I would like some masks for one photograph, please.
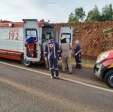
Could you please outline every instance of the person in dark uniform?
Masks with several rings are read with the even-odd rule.
[[[59,55],[60,51],[58,41],[57,43],[55,39],[49,39],[45,47],[45,55],[48,59],[50,72],[51,72],[51,78],[59,78],[59,74],[58,63]]]
[[[78,40],[74,43],[76,44],[74,49],[74,53],[76,64],[76,68],[82,69],[80,68],[82,68],[81,63],[81,49],[79,40]]]

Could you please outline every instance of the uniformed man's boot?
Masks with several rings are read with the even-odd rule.
[[[51,78],[54,79],[55,78],[54,74],[54,70],[51,70]]]
[[[59,71],[57,70],[55,70],[55,74],[57,79],[59,79]]]
[[[80,69],[82,69],[82,67],[80,63],[78,65],[79,70]]]
[[[76,69],[78,69],[78,65],[79,66],[77,62],[76,64]]]

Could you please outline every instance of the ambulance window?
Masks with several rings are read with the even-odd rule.
[[[66,38],[66,43],[71,43],[71,34],[69,33],[62,33],[61,36],[62,38]]]
[[[35,29],[27,29],[26,32],[26,36],[29,37],[37,37],[37,30]]]

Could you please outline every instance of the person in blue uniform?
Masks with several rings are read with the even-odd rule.
[[[51,74],[51,78],[59,78],[59,74],[58,63],[59,55],[60,51],[58,42],[54,39],[49,39],[45,47],[45,56],[47,57],[49,65],[49,67]]]
[[[76,64],[76,68],[77,68],[81,69],[82,65],[81,67],[81,49],[79,40],[78,40],[74,43],[76,44],[74,49],[74,53]]]

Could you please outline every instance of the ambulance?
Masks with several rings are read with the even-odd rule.
[[[9,22],[11,21],[5,22],[1,21],[0,24],[0,58],[9,59],[20,61],[26,66],[30,66],[33,63],[44,63],[43,48],[43,40],[46,39],[47,35],[53,35],[53,26],[46,22],[42,21],[37,21],[37,19],[23,19],[23,22]]]

